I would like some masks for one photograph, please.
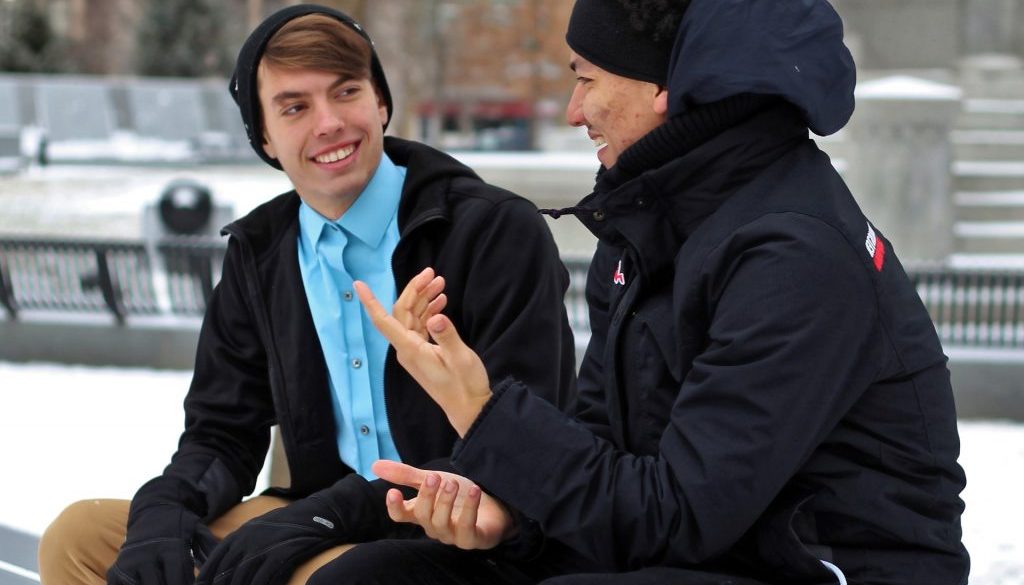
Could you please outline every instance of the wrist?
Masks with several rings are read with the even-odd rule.
[[[450,422],[460,437],[464,438],[478,418],[486,405],[490,400],[493,395],[489,388],[483,393],[475,393],[467,397],[464,403],[459,409],[455,416],[450,417]]]

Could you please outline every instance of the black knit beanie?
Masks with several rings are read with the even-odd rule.
[[[284,8],[267,17],[249,36],[240,50],[233,75],[229,84],[229,90],[234,100],[238,105],[250,145],[262,159],[275,168],[281,169],[280,163],[264,151],[257,81],[258,66],[268,42],[283,25],[296,18],[311,14],[322,14],[335,18],[352,29],[367,41],[371,50],[371,74],[376,87],[384,101],[390,122],[393,110],[392,97],[381,65],[372,41],[361,25],[344,13],[328,7],[309,4],[302,4]]]
[[[664,86],[667,82],[668,70],[674,38],[671,34],[655,41],[655,34],[648,30],[641,31],[632,26],[630,10],[620,0],[577,0],[572,11],[566,35],[567,44],[574,52],[600,68],[620,76],[653,83]]]

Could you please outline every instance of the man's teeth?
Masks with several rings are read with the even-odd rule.
[[[349,156],[355,151],[355,145],[351,145],[344,148],[317,156],[314,160],[319,163],[330,163],[347,158]]]
[[[598,138],[593,138],[592,141],[594,147],[599,149],[604,146],[606,145],[606,140],[602,137]]]

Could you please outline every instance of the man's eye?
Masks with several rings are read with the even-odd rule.
[[[297,114],[305,108],[300,104],[295,104],[284,108],[281,112],[283,116],[291,116]]]
[[[359,92],[360,88],[357,86],[353,86],[349,87],[345,87],[338,90],[337,94],[336,94],[338,98],[343,98],[350,97],[355,95]]]

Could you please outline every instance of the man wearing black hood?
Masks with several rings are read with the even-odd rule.
[[[557,542],[591,559],[595,573],[553,579],[558,585],[604,583],[743,584],[965,585],[969,558],[961,542],[963,471],[957,463],[959,443],[949,372],[934,327],[889,241],[864,216],[827,156],[808,137],[808,129],[823,135],[840,130],[853,111],[854,65],[842,41],[842,22],[826,0],[692,0],[686,3],[577,0],[567,34],[577,83],[567,109],[569,124],[587,127],[603,167],[593,192],[574,207],[555,213],[576,215],[599,239],[586,286],[593,333],[579,375],[580,397],[574,420],[536,397],[529,383],[485,370],[445,315],[425,320],[433,345],[386,314],[363,284],[356,291],[410,373],[445,411],[461,438],[451,459],[455,469],[530,520],[519,524],[539,552]],[[500,509],[453,505],[454,496],[435,490],[438,474],[378,461],[377,475],[421,490],[411,501],[392,491],[387,500],[392,519],[420,524],[437,539],[486,549],[495,539],[479,538],[480,526],[510,523]]]
[[[140,488],[132,500],[87,500],[70,506],[46,531],[40,545],[40,572],[44,585],[183,585],[195,582],[194,570],[202,565],[199,582],[221,585],[301,584],[310,573],[357,542],[360,548],[404,548],[429,556],[435,552],[468,573],[512,572],[490,556],[449,549],[388,518],[383,496],[392,485],[374,478],[369,466],[380,457],[445,469],[456,436],[442,412],[399,366],[386,341],[373,329],[351,291],[353,279],[373,279],[393,308],[411,319],[445,309],[496,374],[509,372],[532,381],[553,405],[566,406],[575,390],[574,347],[562,300],[569,280],[544,219],[527,200],[486,183],[452,157],[424,145],[383,136],[392,112],[392,98],[372,43],[359,23],[326,6],[298,5],[274,13],[251,34],[241,50],[230,88],[256,153],[269,164],[285,171],[295,189],[265,203],[223,230],[230,236],[221,280],[211,298],[200,335],[193,382],[185,400],[185,427],[177,451],[163,473]],[[252,491],[267,452],[272,424],[278,424],[289,467],[291,486],[240,502]],[[432,289],[441,283],[426,266],[444,271],[448,294],[437,302],[418,305],[394,291]]]

